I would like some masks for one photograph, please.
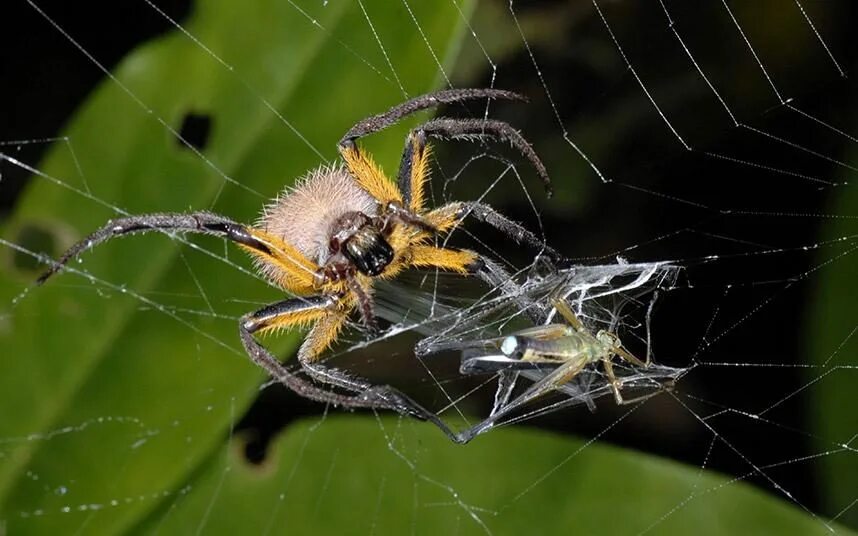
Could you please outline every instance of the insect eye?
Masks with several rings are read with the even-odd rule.
[[[511,357],[515,357],[516,355],[521,353],[520,350],[520,345],[517,337],[513,336],[507,336],[503,341],[500,348],[504,355]]]
[[[341,244],[340,239],[334,236],[330,238],[329,243],[329,249],[330,253],[335,254],[339,252]]]

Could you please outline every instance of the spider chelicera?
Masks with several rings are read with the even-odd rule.
[[[390,279],[408,268],[432,268],[476,276],[495,286],[511,280],[498,264],[472,251],[435,246],[434,239],[455,229],[468,214],[506,233],[517,242],[546,250],[539,237],[480,202],[454,202],[427,210],[425,186],[428,178],[429,138],[502,141],[510,143],[532,163],[550,196],[550,182],[546,169],[527,141],[507,123],[489,119],[434,118],[412,130],[407,139],[395,183],[386,177],[369,156],[358,147],[355,140],[388,127],[414,112],[446,104],[482,98],[524,100],[519,94],[495,89],[452,89],[419,96],[355,124],[337,145],[344,164],[315,169],[266,208],[257,226],[247,226],[210,212],[148,214],[114,219],[66,251],[37,282],[43,283],[79,254],[114,237],[152,231],[209,234],[232,240],[253,257],[261,274],[294,297],[279,301],[240,318],[240,338],[250,358],[274,377],[304,397],[341,406],[382,408],[432,421],[453,437],[439,418],[391,386],[374,386],[368,381],[320,363],[320,354],[334,342],[350,314],[357,308],[364,325],[372,331],[376,326],[371,295],[374,278]],[[298,352],[299,365],[312,379],[348,392],[335,392],[293,374],[254,338],[255,333],[313,324]]]

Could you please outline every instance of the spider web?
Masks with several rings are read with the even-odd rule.
[[[49,530],[201,532],[230,531],[218,511],[231,509],[231,478],[250,461],[271,473],[264,507],[250,530],[272,532],[302,514],[322,526],[356,479],[350,460],[370,446],[342,443],[343,426],[369,422],[378,458],[373,482],[358,487],[376,508],[351,514],[358,532],[383,532],[391,526],[422,532],[437,521],[449,531],[495,534],[515,529],[567,484],[578,480],[604,441],[677,460],[699,471],[699,478],[635,522],[608,529],[620,533],[670,532],[695,505],[716,507],[719,494],[750,484],[804,514],[818,532],[846,532],[858,525],[854,418],[849,413],[856,376],[853,264],[855,257],[855,130],[849,100],[854,93],[849,2],[648,2],[439,2],[270,2],[266,18],[289,25],[300,45],[320,52],[303,55],[251,27],[220,28],[259,41],[273,67],[260,77],[250,59],[229,50],[216,32],[197,33],[186,12],[143,0],[136,7],[60,7],[25,0],[4,20],[39,44],[23,51],[3,47],[14,83],[3,97],[14,111],[0,138],[4,283],[0,312],[7,425],[0,434],[0,533]],[[146,236],[106,244],[42,289],[31,284],[39,266],[90,227],[78,223],[97,212],[97,222],[126,213],[230,208],[233,219],[250,222],[286,179],[261,183],[255,177],[311,168],[334,158],[334,137],[317,125],[345,125],[437,86],[510,88],[531,98],[528,106],[495,102],[444,109],[443,114],[504,119],[523,131],[551,172],[557,195],[546,201],[533,172],[506,148],[458,142],[436,143],[431,186],[433,202],[479,199],[526,225],[564,255],[578,279],[540,273],[540,253],[516,246],[485,225],[469,224],[450,239],[489,255],[510,272],[517,288],[495,288],[444,274],[417,272],[378,289],[377,302],[388,329],[371,339],[354,323],[325,362],[406,390],[451,423],[475,424],[496,405],[496,374],[462,374],[459,344],[507,334],[530,324],[526,304],[549,308],[549,294],[564,287],[589,328],[609,327],[638,355],[651,355],[660,368],[620,372],[646,392],[673,378],[674,389],[631,406],[615,407],[602,374],[590,370],[561,392],[493,428],[465,447],[422,442],[441,433],[383,413],[357,416],[301,400],[274,383],[263,386],[234,335],[239,316],[283,296],[256,276],[244,258],[217,242],[181,236]],[[189,118],[207,118],[196,94],[186,110],[171,109],[143,82],[110,74],[125,52],[159,32],[172,32],[215,85],[221,82],[261,119],[239,129],[234,116],[214,118],[201,144]],[[482,499],[453,469],[471,448],[508,450],[512,430],[537,428],[587,439],[563,444],[535,465],[523,460],[493,469],[510,475],[497,500]],[[147,144],[188,142],[174,162],[162,169],[137,160],[110,187],[98,181],[91,162],[122,159],[97,149],[114,137],[145,126]],[[101,78],[140,115],[110,117],[121,129],[57,135],[61,122]],[[391,173],[409,123],[365,142]],[[31,320],[62,330],[59,319],[82,309],[90,323],[41,342]],[[334,84],[354,85],[352,78],[373,81],[378,94],[356,87],[349,105],[318,100]],[[50,144],[72,164],[70,175],[58,175],[42,157]],[[287,427],[279,451],[298,454],[282,472],[270,468],[282,427]],[[276,77],[302,61],[309,75],[303,85]],[[270,348],[283,354],[297,338],[265,339]],[[294,83],[298,97],[280,102],[276,88]],[[52,199],[70,191],[76,207],[56,207]],[[64,353],[104,358],[62,364]],[[118,445],[107,457],[90,459],[101,445]],[[302,470],[322,469],[307,490]],[[265,130],[247,149],[246,128]],[[720,485],[704,479],[710,471],[729,475]],[[246,151],[241,167],[230,161],[231,149]],[[143,275],[110,266],[119,257]],[[168,86],[158,91],[174,96],[194,89]],[[36,218],[23,221],[12,216],[24,206]],[[76,215],[57,223],[50,208]],[[431,461],[444,453],[446,472]],[[172,345],[167,356],[157,341],[161,337]],[[136,322],[119,330],[112,318]],[[39,199],[20,188],[38,186]],[[188,192],[212,188],[205,199]],[[411,520],[399,526],[396,511]]]

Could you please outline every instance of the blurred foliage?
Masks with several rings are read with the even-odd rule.
[[[0,515],[12,533],[58,533],[73,529],[102,534],[130,531],[180,533],[280,532],[482,532],[477,516],[495,533],[546,532],[639,532],[667,515],[658,533],[807,533],[824,532],[824,525],[796,508],[740,482],[642,454],[526,430],[497,431],[464,447],[449,444],[435,429],[403,420],[346,416],[293,424],[276,439],[263,466],[252,466],[243,459],[243,436],[229,438],[229,431],[256,396],[263,377],[243,356],[235,336],[235,318],[254,304],[276,299],[277,293],[234,267],[156,235],[115,242],[85,256],[86,270],[100,279],[97,283],[69,273],[36,290],[30,287],[35,273],[25,254],[11,252],[0,269],[0,303],[13,305],[0,316],[0,405],[5,416],[0,421]],[[250,222],[265,200],[321,160],[335,158],[334,143],[353,122],[402,99],[393,75],[412,96],[440,85],[435,58],[447,65],[457,55],[465,24],[454,4],[409,3],[421,31],[412,26],[402,4],[364,0],[387,57],[358,22],[366,20],[357,2],[314,2],[306,16],[286,3],[271,0],[248,4],[219,0],[200,3],[185,28],[236,70],[232,72],[178,31],[145,45],[126,58],[113,74],[136,98],[108,79],[92,94],[63,134],[74,140],[74,154],[62,143],[51,151],[0,233],[7,240],[53,255],[121,210],[133,213],[207,208]],[[166,127],[178,130],[186,113],[210,116],[213,128],[201,158],[179,145]],[[573,7],[564,19],[538,11],[521,18],[523,27],[548,29],[532,43],[551,47],[552,37],[577,20]],[[627,107],[596,129],[595,152],[609,152],[614,135],[636,119],[636,107]],[[406,124],[369,141],[374,154],[389,168],[397,163]],[[179,316],[159,304],[164,295],[180,308],[182,296],[202,295],[217,305],[217,315]],[[559,191],[560,212],[588,202],[581,181],[566,181]],[[491,27],[503,3],[488,3],[474,23]],[[499,38],[486,46],[501,56],[522,53]],[[285,354],[298,340],[296,334],[269,343]],[[455,80],[467,80],[473,58],[464,57]],[[480,36],[501,36],[515,28],[479,29]],[[227,257],[245,268],[250,264],[231,250]],[[355,56],[382,68],[377,73]],[[198,243],[218,251],[211,240]],[[205,310],[197,301],[187,308]]]
[[[824,493],[827,511],[844,512],[839,521],[851,527],[858,527],[858,510],[854,507],[858,474],[858,458],[853,454],[856,429],[855,402],[855,374],[843,374],[856,366],[854,357],[858,354],[858,341],[854,311],[858,294],[858,283],[855,276],[858,271],[858,257],[854,243],[841,238],[854,236],[854,222],[848,218],[832,218],[823,225],[820,240],[836,248],[834,253],[828,247],[819,255],[820,277],[816,282],[812,303],[807,312],[806,338],[810,362],[817,366],[805,379],[809,382],[823,386],[814,390],[813,402],[808,411],[808,416],[813,425],[819,451],[826,452],[832,448],[832,440],[843,442],[843,450],[836,454],[824,457],[817,477]],[[854,187],[839,190],[826,212],[832,214],[858,214],[858,189]],[[857,162],[855,149],[850,149],[843,157],[846,162]]]

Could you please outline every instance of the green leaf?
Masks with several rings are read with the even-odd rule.
[[[131,53],[86,101],[65,131],[74,152],[61,142],[52,149],[0,233],[8,241],[26,246],[54,244],[53,254],[123,211],[134,213],[211,209],[242,221],[252,221],[266,201],[309,169],[336,157],[335,142],[355,121],[402,101],[402,91],[387,62],[392,64],[405,90],[412,96],[435,88],[440,79],[435,61],[453,57],[465,20],[456,6],[363,1],[388,57],[384,56],[357,2],[239,2],[205,0],[183,26],[218,58],[178,30]],[[248,274],[249,262],[213,239],[193,242],[231,260],[225,263],[162,236],[140,236],[106,244],[71,267],[93,274],[97,282],[69,272],[31,289],[35,276],[21,254],[8,249],[0,273],[0,302],[9,308],[0,312],[0,409],[0,528],[6,522],[10,531],[57,533],[81,528],[101,535],[125,530],[159,505],[216,448],[256,394],[263,377],[241,352],[235,324],[239,314],[283,295]],[[180,145],[166,126],[177,131],[187,113],[209,116],[213,127],[202,159]],[[371,147],[382,164],[395,165],[407,124],[373,140]],[[297,343],[297,333],[276,342],[283,351]]]
[[[634,451],[523,429],[499,429],[464,446],[452,444],[432,426],[396,420],[344,416],[296,423],[285,431],[272,447],[267,461],[259,467],[244,461],[241,437],[221,449],[184,489],[141,527],[147,533],[157,529],[163,534],[188,534],[200,531],[209,534],[264,533],[315,534],[638,534],[650,528],[654,534],[702,535],[745,534],[830,534],[823,522],[745,483]]]
[[[808,420],[813,425],[817,448],[822,452],[836,451],[820,458],[818,475],[823,492],[824,512],[844,512],[840,520],[851,527],[858,527],[858,509],[854,508],[858,462],[854,450],[856,428],[855,401],[856,357],[858,353],[858,338],[856,334],[855,305],[858,294],[858,256],[855,251],[853,220],[847,217],[826,219],[823,223],[819,240],[824,246],[817,257],[818,277],[814,277],[813,302],[808,309],[807,326],[808,362],[815,365],[807,375],[808,389],[810,397]],[[833,191],[831,197],[834,202],[825,214],[858,214],[858,190],[851,186]],[[843,161],[855,161],[855,154],[852,150]]]

